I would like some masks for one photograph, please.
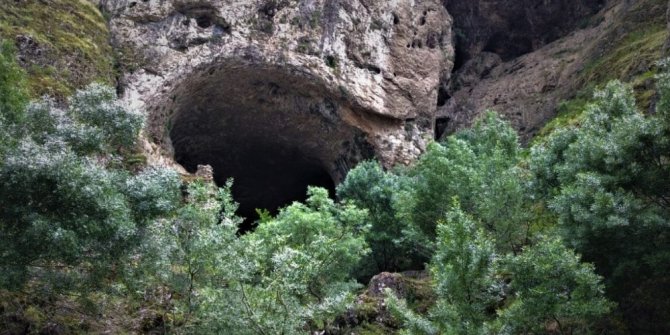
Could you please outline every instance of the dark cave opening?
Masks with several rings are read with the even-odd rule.
[[[198,164],[208,164],[213,167],[216,185],[223,186],[229,178],[234,178],[232,192],[234,199],[240,204],[237,214],[246,219],[240,230],[245,231],[251,229],[255,221],[259,218],[257,209],[268,210],[272,215],[276,215],[279,209],[289,205],[295,201],[305,201],[308,186],[317,186],[326,188],[333,197],[336,188],[334,182],[327,170],[318,160],[305,154],[296,147],[284,147],[271,143],[264,143],[254,140],[244,141],[229,141],[229,148],[194,154],[187,152],[178,152],[174,158],[191,173],[196,172]]]
[[[334,196],[335,185],[344,179],[348,170],[358,162],[373,156],[373,152],[361,130],[344,122],[342,115],[348,111],[341,101],[326,92],[316,82],[293,76],[284,69],[249,67],[228,63],[229,68],[223,66],[205,69],[178,85],[172,93],[165,109],[173,111],[168,122],[169,137],[175,160],[191,173],[196,171],[198,165],[210,165],[213,169],[215,182],[222,186],[229,178],[233,178],[233,197],[239,204],[238,215],[246,219],[240,230],[244,232],[253,228],[258,216],[256,209],[263,209],[275,214],[282,208],[294,202],[306,200],[307,186],[325,187]]]

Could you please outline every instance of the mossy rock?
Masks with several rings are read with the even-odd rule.
[[[62,99],[72,94],[75,89],[81,88],[94,81],[112,85],[115,81],[113,50],[109,42],[110,38],[106,20],[96,6],[86,0],[22,0],[20,1],[4,1],[0,9],[0,38],[14,42],[18,49],[19,62],[27,70],[30,91],[33,97],[49,95]]]
[[[559,107],[557,116],[540,130],[534,139],[534,143],[542,142],[552,132],[563,127],[577,125],[583,120],[583,114],[597,89],[604,87],[606,83],[612,80],[619,80],[629,84],[634,88],[637,104],[641,111],[649,111],[653,106],[656,95],[654,76],[657,72],[656,63],[663,58],[669,35],[666,14],[668,4],[666,0],[641,0],[632,3],[625,13],[625,17],[618,20],[618,24],[607,28],[612,32],[606,39],[606,45],[600,49],[598,55],[593,57],[579,74],[579,90],[573,97],[561,103]]]
[[[638,77],[648,75],[653,70],[657,61],[663,57],[664,49],[668,36],[667,18],[665,14],[668,4],[667,0],[641,0],[632,3],[614,25],[608,27],[609,34],[605,40],[605,45],[599,49],[597,54],[587,63],[580,75],[580,79],[583,88],[590,86],[603,85],[609,81],[617,79],[626,82],[632,82]]]
[[[409,308],[420,314],[426,314],[435,303],[436,299],[431,280],[426,271],[409,271],[402,273],[382,273],[373,277],[368,286],[358,297],[350,310],[336,321],[336,327],[327,331],[326,334],[365,334],[369,335],[382,334],[397,334],[401,328],[401,322],[394,317],[387,308],[385,290],[390,289],[393,293],[407,302]]]

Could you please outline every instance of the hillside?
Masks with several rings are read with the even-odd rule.
[[[670,326],[670,193],[670,2],[663,0],[502,0],[0,0],[0,225],[0,334],[665,334]]]

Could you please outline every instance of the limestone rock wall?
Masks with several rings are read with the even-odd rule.
[[[216,113],[217,104],[226,105],[230,113],[242,113],[241,109],[271,109],[273,90],[283,92],[286,98],[280,103],[284,122],[301,122],[300,113],[310,113],[299,108],[314,106],[323,122],[334,118],[341,129],[331,134],[350,134],[351,138],[319,159],[325,160],[342,159],[353,143],[362,140],[386,166],[410,163],[424,148],[433,135],[438,85],[450,77],[454,59],[451,18],[439,0],[397,0],[389,1],[355,0],[101,0],[101,6],[111,15],[110,28],[115,46],[123,53],[126,73],[122,81],[124,98],[134,105],[149,110],[148,135],[161,155],[171,155],[172,146],[169,135],[172,121],[190,113]],[[301,129],[315,137],[326,130],[316,127]],[[360,158],[351,158],[350,165]]]
[[[445,135],[469,125],[486,109],[495,110],[511,121],[526,143],[548,122],[555,117],[561,102],[571,99],[579,94],[590,95],[585,90],[614,79],[630,82],[652,70],[656,61],[662,57],[662,49],[668,35],[666,15],[667,5],[666,0],[610,0],[604,3],[599,13],[591,17],[585,16],[590,10],[601,5],[599,1],[552,1],[547,6],[533,5],[528,1],[518,1],[518,6],[509,1],[448,1],[447,5],[454,16],[457,27],[465,12],[468,21],[488,12],[490,21],[502,20],[507,10],[497,14],[483,8],[510,2],[509,12],[522,15],[524,24],[534,23],[525,34],[532,42],[525,52],[510,58],[504,47],[514,47],[503,42],[516,35],[523,36],[523,31],[509,26],[518,21],[503,20],[508,23],[494,26],[509,32],[509,37],[494,39],[502,48],[482,48],[494,28],[482,28],[465,34],[473,42],[457,45],[458,52],[464,52],[469,55],[443,87],[438,117],[445,125]],[[557,24],[555,31],[544,26],[557,20],[567,20]],[[644,85],[635,89],[648,92],[653,89],[653,84]],[[551,31],[564,32],[565,35],[545,45],[556,34]],[[574,20],[581,17],[584,23]]]
[[[489,52],[498,54],[502,59],[506,61],[538,49],[543,46],[568,34],[577,28],[586,24],[589,18],[600,10],[605,5],[605,0],[556,0],[550,1],[520,0],[443,0],[445,6],[454,17],[457,40],[457,52],[460,65],[482,52]]]

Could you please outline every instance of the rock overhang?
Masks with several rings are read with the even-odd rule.
[[[333,183],[341,182],[348,170],[361,160],[375,158],[388,167],[399,164],[411,164],[433,138],[439,86],[451,73],[454,55],[450,17],[439,0],[403,0],[385,1],[351,0],[260,1],[238,0],[159,1],[103,0],[101,4],[111,15],[110,26],[116,48],[134,56],[132,69],[122,75],[123,99],[147,112],[146,136],[156,150],[154,160],[180,163],[191,172],[200,164],[212,164],[219,180],[238,173],[225,172],[237,165],[269,165],[251,158],[255,152],[277,160],[298,160],[301,164],[281,166],[309,175],[313,174],[326,185],[325,176]]]
[[[257,69],[257,79],[263,79],[263,69],[274,69],[321,87],[309,89],[344,101],[348,112],[338,116],[345,122],[362,131],[382,162],[388,166],[412,161],[424,147],[426,140],[432,136],[438,84],[452,72],[453,53],[450,17],[438,0],[366,1],[362,0],[258,1],[187,0],[157,1],[106,0],[101,3],[112,16],[110,24],[115,44],[122,50],[131,49],[141,64],[135,72],[125,74],[123,81],[125,99],[149,111],[149,130],[152,140],[169,147],[165,125],[175,111],[168,108],[178,86],[227,63],[240,64]]]

